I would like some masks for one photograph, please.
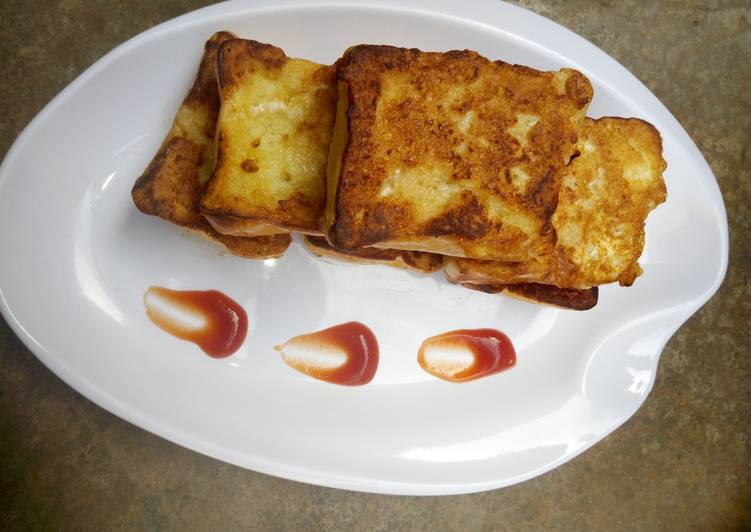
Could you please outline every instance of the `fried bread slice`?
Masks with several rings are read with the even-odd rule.
[[[290,236],[285,234],[252,238],[241,238],[218,234],[199,212],[199,198],[202,188],[213,168],[215,156],[214,133],[219,106],[219,101],[214,70],[218,47],[226,40],[233,39],[234,35],[228,32],[217,32],[206,42],[204,52],[195,81],[178,110],[172,126],[157,153],[144,172],[137,180],[132,190],[132,198],[138,209],[147,214],[156,216],[180,226],[194,231],[224,246],[233,254],[249,258],[268,258],[282,255],[290,243]]]
[[[309,234],[320,234],[319,223],[325,200],[325,170],[334,118],[336,95],[332,68],[301,59],[289,58],[280,48],[250,40],[234,39],[225,42],[219,50],[217,68],[221,105],[217,126],[218,155],[215,170],[208,183],[201,201],[202,212],[218,231],[233,235],[256,234],[259,230],[296,231]]]
[[[463,287],[492,294],[502,294],[531,303],[542,304],[568,310],[589,310],[597,304],[599,292],[597,287],[581,290],[560,288],[550,285],[534,283],[526,283],[502,285],[462,283]]]
[[[617,281],[624,286],[630,286],[642,272],[638,262],[644,246],[644,227],[647,216],[656,206],[665,201],[667,194],[662,175],[667,165],[662,156],[662,144],[659,132],[650,124],[641,120],[607,117],[596,120],[587,119],[581,130],[577,149],[579,154],[570,164],[563,179],[557,208],[552,218],[558,241],[553,253],[532,261],[512,262],[477,261],[462,259],[447,259],[445,265],[449,279],[458,283],[493,284],[532,282],[581,289]]]
[[[317,256],[326,256],[353,263],[380,264],[403,268],[423,273],[430,273],[440,270],[443,265],[443,256],[425,252],[401,250],[393,250],[374,248],[361,248],[356,250],[345,252],[332,247],[324,237],[318,236],[304,235],[303,240],[306,247]]]
[[[365,246],[426,251],[448,255],[497,260],[526,260],[550,251],[556,239],[549,220],[554,212],[563,171],[575,151],[578,130],[592,96],[592,87],[585,76],[571,68],[549,73],[487,59],[472,51],[430,52],[386,46],[359,45],[349,49],[336,65],[338,100],[336,122],[329,158],[327,203],[324,226],[329,240],[337,249],[350,250]]]

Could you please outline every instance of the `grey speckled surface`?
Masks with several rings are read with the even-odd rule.
[[[507,489],[473,495],[438,498],[415,498],[369,495],[303,485],[239,469],[181,448],[119,420],[75,393],[38,362],[0,319],[0,528],[13,530],[198,529],[310,529],[435,530],[506,529],[728,530],[751,529],[751,391],[749,254],[751,189],[751,5],[748,1],[522,0],[520,4],[565,25],[603,48],[643,80],[677,117],[697,143],[717,175],[726,202],[730,224],[731,256],[727,278],[718,295],[684,326],[670,342],[662,356],[656,386],[641,410],[623,427],[577,459],[541,477]],[[0,3],[0,99],[3,103],[3,119],[0,123],[0,153],[4,154],[18,133],[52,96],[111,48],[147,28],[205,3],[199,0],[131,1],[77,0],[5,0]]]

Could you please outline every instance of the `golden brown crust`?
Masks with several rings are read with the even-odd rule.
[[[203,146],[186,138],[168,135],[166,140],[144,172],[137,180],[132,190],[132,197],[139,210],[146,214],[154,215],[178,225],[196,227],[205,222],[199,212],[196,203],[200,190],[198,172],[202,162]]]
[[[278,47],[253,40],[235,38],[222,43],[218,54],[216,76],[219,84],[222,99],[231,97],[233,91],[242,84],[244,75],[250,74],[249,70],[254,63],[259,63],[269,70],[276,70],[282,68],[288,60],[286,54]]]
[[[391,250],[372,248],[361,248],[357,250],[349,251],[338,250],[329,244],[325,237],[315,236],[305,236],[303,242],[310,251],[319,256],[326,256],[349,262],[381,264],[413,270],[422,273],[430,273],[440,270],[443,264],[443,257],[436,254],[402,250]]]
[[[558,234],[556,285],[597,285],[615,281],[629,287],[642,272],[638,260],[643,251],[645,236],[644,230],[646,219],[650,212],[667,199],[667,190],[662,176],[668,165],[662,155],[663,148],[660,134],[654,126],[640,119],[604,117],[596,120],[587,119],[582,129],[579,149],[582,154],[571,163],[560,192],[559,205],[552,220]]]
[[[493,294],[500,293],[532,303],[543,304],[569,310],[588,310],[594,307],[598,301],[598,287],[580,290],[559,288],[554,286],[534,283],[525,283],[512,285],[475,284],[467,283],[461,283],[466,288]]]
[[[304,60],[287,57],[281,48],[251,40],[233,39],[226,42],[219,48],[217,70],[222,107],[217,124],[217,164],[201,199],[201,211],[221,230],[226,226],[238,226],[242,219],[251,230],[253,225],[274,226],[283,231],[297,231],[309,234],[321,234],[318,226],[324,207],[325,168],[333,124],[335,97],[333,69]]]
[[[666,199],[666,190],[662,175],[666,167],[659,132],[651,125],[641,120],[606,117],[596,120],[587,119],[580,132],[579,153],[567,169],[552,222],[557,235],[557,243],[553,252],[530,261],[484,261],[464,259],[446,259],[446,274],[456,282],[490,283],[501,284],[535,282],[564,287],[581,289],[617,281],[622,285],[630,286],[641,272],[638,260],[644,245],[644,225],[649,212]]]
[[[282,255],[291,241],[289,235],[280,235],[251,238],[227,237],[218,233],[200,214],[198,202],[202,187],[203,173],[210,169],[213,147],[214,127],[219,109],[219,101],[214,72],[217,50],[222,42],[235,36],[227,32],[215,33],[207,42],[196,79],[178,111],[174,124],[157,153],[144,172],[137,180],[132,190],[132,198],[138,209],[147,214],[157,216],[182,227],[196,231],[224,246],[234,254],[249,258],[270,258]]]
[[[362,45],[350,49],[336,65],[341,97],[350,99],[345,126],[349,133],[342,157],[335,198],[327,214],[329,240],[342,250],[377,245],[397,248],[431,250],[433,240],[453,241],[458,256],[517,260],[533,256],[553,246],[554,236],[549,221],[555,207],[562,171],[573,153],[576,131],[592,94],[590,83],[579,72],[567,70],[551,73],[489,60],[470,50],[428,54],[415,49]]]
[[[193,107],[203,107],[211,110],[213,117],[210,136],[213,137],[213,131],[219,109],[217,105],[218,97],[218,89],[215,71],[218,50],[222,43],[228,40],[235,38],[234,34],[226,31],[219,31],[210,37],[205,44],[204,53],[199,66],[197,77],[182,104]]]
[[[277,258],[283,255],[291,242],[291,238],[289,234],[270,235],[250,237],[238,237],[223,235],[212,229],[201,228],[201,231],[211,239],[223,245],[230,252],[235,255],[251,259],[258,259]]]

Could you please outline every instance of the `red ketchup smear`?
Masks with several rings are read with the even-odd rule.
[[[153,286],[144,294],[144,303],[147,315],[155,325],[178,338],[195,343],[210,356],[216,358],[224,358],[237,351],[244,341],[247,333],[248,319],[245,310],[236,302],[221,292],[215,290],[197,291],[181,291]]]
[[[494,329],[473,329],[452,331],[428,338],[421,345],[418,356],[418,362],[425,371],[439,378],[452,382],[464,382],[488,376],[505,370],[514,366],[516,361],[516,354],[510,339],[503,333]],[[439,348],[442,353],[449,353],[449,357],[430,356],[432,351],[435,356]],[[458,357],[469,354],[472,359],[468,364]]]
[[[358,322],[348,322],[319,331],[294,337],[283,344],[274,348],[282,354],[283,361],[291,367],[316,379],[340,385],[354,386],[367,384],[372,380],[377,370],[379,359],[379,350],[376,337],[368,327]]]

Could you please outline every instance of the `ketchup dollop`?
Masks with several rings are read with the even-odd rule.
[[[152,285],[144,295],[144,304],[148,318],[160,328],[178,338],[195,343],[208,355],[215,358],[223,358],[235,353],[243,343],[247,334],[248,320],[245,310],[236,302],[223,293],[216,290],[199,291],[195,290],[180,291]]]
[[[316,379],[340,385],[354,386],[367,384],[372,380],[377,370],[379,359],[379,349],[375,335],[368,327],[358,322],[349,322],[315,332],[296,336],[274,348],[281,353],[284,363],[297,370]]]
[[[473,329],[452,331],[428,338],[422,344],[418,353],[418,363],[427,372],[439,378],[452,382],[464,382],[488,376],[513,367],[516,361],[516,354],[510,339],[503,333],[494,329]]]

